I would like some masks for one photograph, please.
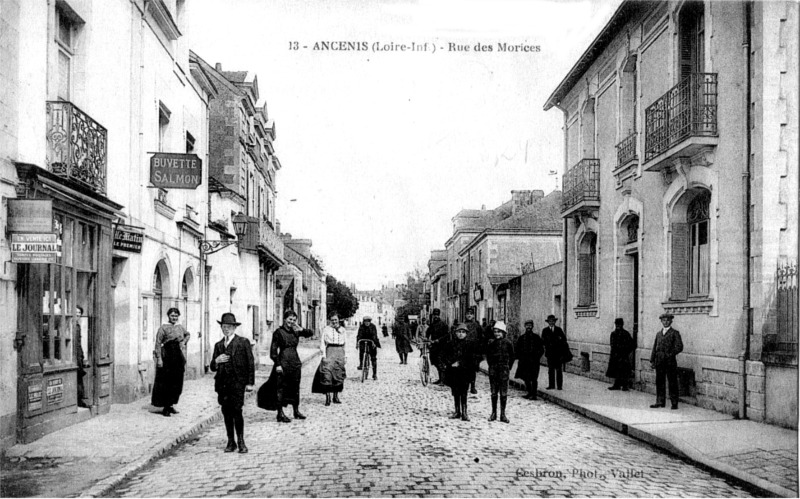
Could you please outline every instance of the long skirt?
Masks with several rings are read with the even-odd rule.
[[[258,407],[268,410],[275,410],[281,407],[298,404],[300,399],[299,394],[299,388],[301,377],[301,366],[293,367],[288,366],[284,368],[282,374],[277,372],[274,366],[268,379],[258,391]]]
[[[162,351],[162,367],[157,367],[155,377],[151,400],[151,404],[156,407],[169,407],[178,403],[182,391],[184,378],[185,364],[185,360],[178,341],[171,341],[164,344]]]
[[[322,359],[315,374],[312,385],[312,393],[321,393],[342,392],[346,375],[344,356],[344,347],[340,345],[328,345],[326,348],[326,358]]]

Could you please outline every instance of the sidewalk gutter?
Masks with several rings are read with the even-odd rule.
[[[563,399],[548,391],[537,390],[539,398],[546,400],[624,434],[653,446],[676,456],[702,468],[707,469],[739,483],[743,483],[768,497],[781,497],[794,498],[798,497],[798,493],[770,482],[764,479],[713,458],[684,442],[672,442],[642,429],[621,422],[600,414],[590,409]],[[525,390],[524,383],[515,379],[510,379],[510,385],[521,390]],[[488,371],[483,362],[479,370],[488,377]]]
[[[123,466],[109,476],[98,482],[88,489],[81,493],[80,497],[105,497],[117,486],[123,481],[189,438],[222,418],[222,413],[220,407],[216,407],[207,411],[200,417],[198,422],[190,428],[177,436],[171,436],[166,438],[153,449],[146,452],[139,458]],[[252,398],[256,395],[260,380],[265,381],[269,374],[269,370],[256,368],[256,389],[244,395],[246,401]],[[302,361],[304,367],[322,354],[317,348],[312,354]]]

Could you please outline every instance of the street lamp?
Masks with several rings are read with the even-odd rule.
[[[212,254],[224,248],[234,244],[239,246],[247,232],[247,228],[248,222],[247,217],[242,213],[240,212],[233,216],[233,223],[236,236],[236,241],[226,240],[201,240],[200,245],[200,250],[201,256]]]

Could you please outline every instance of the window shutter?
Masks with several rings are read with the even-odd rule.
[[[689,242],[688,238],[689,232],[687,223],[672,223],[672,254],[671,277],[671,300],[685,301],[688,297],[688,267],[689,263],[688,254]]]
[[[578,282],[579,294],[578,306],[586,306],[591,304],[592,293],[591,291],[592,281],[591,254],[580,254],[578,258],[579,284]]]

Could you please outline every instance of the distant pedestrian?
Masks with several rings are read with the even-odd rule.
[[[178,403],[183,387],[186,358],[186,345],[190,338],[190,333],[181,325],[177,323],[181,312],[176,308],[171,308],[167,311],[168,323],[160,326],[156,334],[154,352],[154,356],[156,364],[156,371],[151,401],[152,405],[156,407],[163,407],[161,414],[167,417],[178,413],[173,406]]]
[[[446,374],[446,362],[444,356],[445,349],[449,339],[449,331],[447,325],[440,319],[440,309],[434,308],[431,314],[431,322],[427,332],[431,343],[429,353],[432,365],[436,367],[439,377],[439,379],[433,383],[439,385],[445,384]]]
[[[454,402],[455,412],[449,417],[453,419],[461,419],[469,422],[467,396],[470,379],[474,374],[478,351],[475,344],[467,339],[468,330],[464,324],[456,325],[453,340],[444,345],[442,354],[443,360],[446,365],[446,381],[451,390]]]
[[[615,329],[610,336],[610,351],[608,367],[606,373],[607,377],[614,378],[614,384],[607,390],[617,390],[628,391],[630,382],[632,375],[631,354],[635,349],[635,345],[633,339],[628,331],[624,329],[624,320],[621,318],[615,318]]]
[[[382,327],[382,333],[383,337],[387,337],[389,336],[388,332],[388,328],[386,324],[383,324]]]
[[[562,391],[563,383],[563,364],[571,359],[572,356],[569,350],[565,333],[560,327],[556,326],[557,318],[551,314],[546,319],[548,326],[542,330],[542,338],[545,348],[545,355],[548,365],[548,390],[556,388]]]
[[[473,342],[477,347],[482,348],[483,338],[483,330],[475,319],[475,308],[470,306],[467,310],[464,325],[468,328],[467,340]],[[473,374],[470,381],[470,394],[477,394],[475,383],[476,379],[476,373]],[[480,363],[476,363],[476,372],[477,372]]]
[[[396,350],[400,358],[400,364],[407,364],[408,353],[412,352],[413,350],[411,346],[410,333],[409,325],[403,321],[400,325],[395,337],[395,344]]]
[[[524,381],[528,394],[524,397],[530,400],[537,400],[538,380],[540,369],[540,360],[544,352],[544,345],[540,336],[533,331],[534,323],[532,319],[525,321],[525,331],[518,339],[515,346],[515,352],[518,363],[515,377]]]
[[[671,403],[671,409],[678,409],[679,394],[676,356],[683,351],[683,345],[679,331],[671,327],[674,316],[668,313],[662,313],[659,318],[663,326],[657,333],[655,338],[650,361],[656,372],[656,384],[657,402],[649,407],[654,408],[663,408],[666,404],[666,383],[669,383],[669,395]]]
[[[300,327],[297,323],[298,316],[294,310],[289,309],[284,312],[283,325],[274,331],[270,351],[270,357],[273,362],[273,367],[268,380],[258,392],[264,391],[265,404],[259,406],[268,410],[277,410],[276,418],[278,422],[287,423],[292,422],[284,413],[283,408],[288,405],[292,405],[294,419],[303,420],[307,418],[299,410],[300,395],[299,390],[301,378],[302,363],[297,352],[300,337],[310,337],[314,334],[312,330]],[[259,398],[263,395],[259,392]]]
[[[427,331],[429,327],[427,321],[427,320],[424,316],[421,320],[421,321],[420,325],[417,331],[417,335],[416,340],[418,343],[420,339],[426,339],[428,338],[427,333]]]
[[[335,312],[330,318],[330,324],[323,328],[320,342],[321,360],[312,384],[312,393],[325,393],[326,398],[325,406],[330,406],[331,401],[336,404],[340,404],[339,394],[343,389],[346,373],[345,369],[346,361],[346,330],[341,324],[338,316]]]
[[[497,417],[497,404],[499,395],[501,412],[500,422],[509,423],[506,413],[507,397],[510,369],[514,361],[514,349],[510,340],[506,338],[506,324],[502,321],[497,321],[493,327],[494,339],[490,340],[486,346],[485,353],[488,366],[491,394],[492,411],[489,421],[495,421]]]
[[[377,349],[381,347],[377,332],[377,328],[372,324],[370,316],[365,316],[361,325],[358,330],[357,337],[357,343],[356,347],[359,352],[359,364],[358,369],[361,370],[365,352],[369,356],[369,360],[373,367],[373,380],[377,380]],[[372,340],[372,347],[365,343],[361,343],[361,340]]]
[[[236,335],[235,330],[240,324],[232,313],[224,313],[219,322],[224,338],[215,344],[211,362],[210,369],[216,372],[215,381],[215,388],[223,415],[228,441],[224,452],[234,452],[238,446],[239,453],[248,453],[244,438],[244,423],[242,411],[246,391],[252,391],[255,383],[255,374],[254,359],[251,345],[248,339]],[[234,441],[234,429],[239,441]]]

